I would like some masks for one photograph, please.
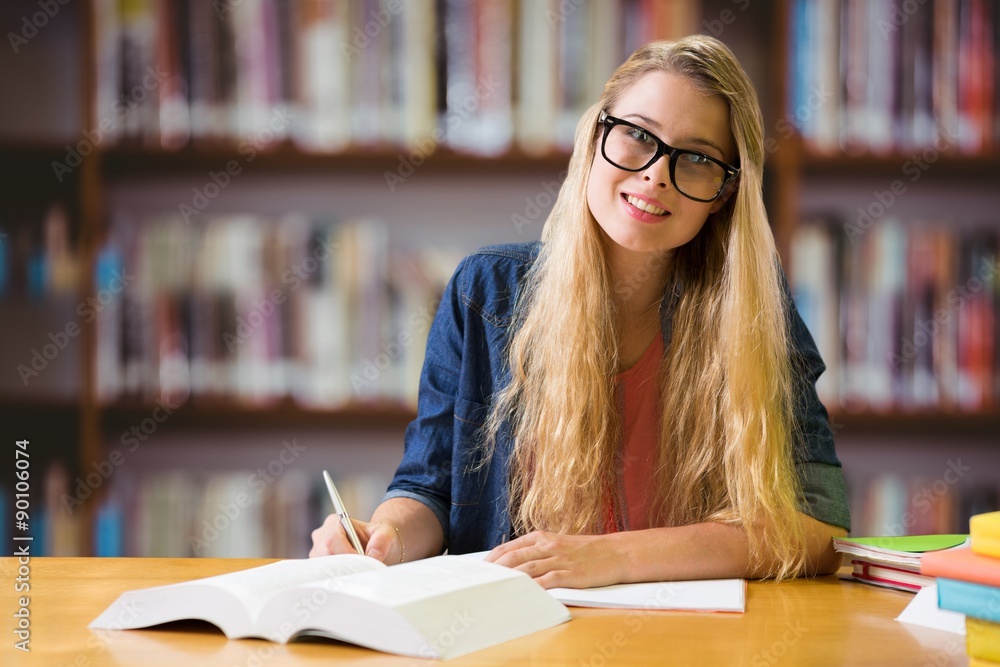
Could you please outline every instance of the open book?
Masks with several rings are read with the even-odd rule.
[[[230,638],[257,637],[283,643],[301,634],[322,636],[386,652],[425,658],[451,658],[548,628],[570,619],[569,611],[524,573],[493,564],[452,556],[442,556],[388,567],[373,558],[349,554],[298,560],[287,560],[251,569],[182,583],[125,592],[91,624],[90,628],[116,630],[142,628],[178,620],[199,619],[216,625]]]

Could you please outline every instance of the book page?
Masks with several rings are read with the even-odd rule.
[[[743,613],[745,608],[745,581],[741,579],[722,579],[718,580],[703,580],[623,584],[604,587],[583,589],[554,588],[548,590],[549,594],[566,605],[588,607],[672,610],[701,611],[714,612],[718,611]]]
[[[340,591],[359,598],[393,607],[399,607],[428,598],[495,582],[522,575],[518,572],[504,567],[471,559],[456,558],[452,556],[440,556],[393,566],[377,573],[356,575],[339,579],[331,585],[332,590]]]
[[[202,586],[208,585],[224,590],[234,596],[256,617],[256,613],[268,599],[278,593],[307,583],[331,581],[337,578],[368,571],[387,569],[383,563],[373,558],[354,554],[342,554],[315,558],[286,560],[255,568],[183,583],[177,586],[197,585]]]

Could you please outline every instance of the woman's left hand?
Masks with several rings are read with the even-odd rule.
[[[571,588],[587,588],[622,583],[627,566],[626,558],[618,548],[613,535],[566,535],[541,531],[535,531],[495,547],[484,560],[525,572],[544,588],[564,587]]]

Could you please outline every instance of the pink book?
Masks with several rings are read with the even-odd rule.
[[[991,558],[973,553],[969,548],[925,553],[921,561],[921,574],[954,579],[991,586],[1000,587],[1000,559]]]

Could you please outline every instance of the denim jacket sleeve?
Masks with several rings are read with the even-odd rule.
[[[538,249],[538,244],[511,244],[482,248],[462,260],[445,289],[429,333],[419,389],[417,417],[406,429],[403,458],[384,498],[405,497],[424,503],[441,522],[448,550],[454,554],[490,549],[508,536],[507,493],[507,467],[512,442],[504,430],[498,434],[494,456],[483,465],[481,439],[494,392],[507,382],[505,351],[517,290]]]
[[[452,439],[455,407],[462,363],[462,340],[465,327],[464,314],[459,297],[461,291],[459,285],[468,261],[468,257],[461,262],[445,288],[429,331],[418,396],[418,416],[406,428],[404,455],[384,499],[399,497],[411,498],[423,503],[433,512],[441,524],[447,541],[451,498]]]
[[[818,396],[815,385],[817,380],[826,368],[811,334],[794,304],[784,273],[782,273],[782,282],[786,298],[796,402],[795,409],[795,425],[794,460],[803,493],[803,512],[820,521],[850,530],[850,517],[847,490],[840,462],[836,454],[833,433],[830,427],[828,413]]]

